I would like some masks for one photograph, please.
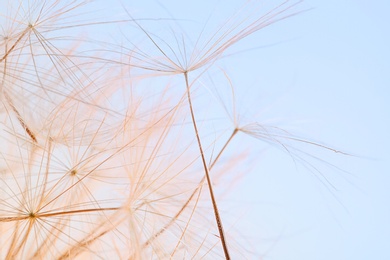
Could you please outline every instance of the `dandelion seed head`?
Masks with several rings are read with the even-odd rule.
[[[213,69],[214,65],[233,45],[270,24],[290,16],[296,2],[287,1],[260,14],[244,7],[240,12],[250,11],[248,16],[232,15],[223,26],[210,32],[204,28],[190,35],[180,29],[180,19],[154,19],[134,17],[131,9],[124,5],[120,8],[127,16],[100,20],[93,16],[95,10],[86,8],[87,1],[8,1],[0,11],[0,23],[3,33],[0,43],[0,82],[1,86],[0,131],[0,188],[0,259],[82,259],[93,258],[145,259],[230,258],[229,253],[238,259],[247,257],[232,234],[233,224],[225,217],[230,215],[223,198],[238,179],[239,165],[247,156],[231,145],[241,133],[293,150],[287,141],[314,145],[281,130],[256,123],[240,127],[235,107],[229,110],[221,97],[218,105],[210,94],[210,85],[215,73],[221,73],[220,69]],[[213,108],[221,104],[226,111],[232,110],[231,119],[220,118],[221,113],[214,113]],[[234,100],[234,83],[223,70],[223,77]],[[173,30],[152,31],[151,22]],[[97,29],[99,36],[84,35]]]

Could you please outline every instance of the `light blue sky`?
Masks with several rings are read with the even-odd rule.
[[[257,226],[258,233],[265,232],[260,236],[267,239],[267,234],[272,234],[267,242],[272,247],[267,253],[270,259],[389,259],[390,223],[389,189],[390,179],[390,154],[388,148],[390,144],[390,104],[389,100],[390,74],[390,52],[388,48],[390,41],[389,19],[385,10],[389,10],[389,3],[371,0],[369,4],[362,1],[305,1],[314,8],[308,12],[281,23],[274,27],[275,38],[286,41],[258,53],[272,64],[267,71],[267,82],[272,82],[273,78],[282,77],[285,81],[276,80],[289,90],[277,113],[283,116],[310,120],[303,125],[308,127],[307,132],[315,138],[358,156],[357,158],[339,158],[336,164],[349,171],[354,175],[346,177],[348,181],[335,177],[330,178],[338,190],[333,193],[335,199],[324,191],[320,191],[321,187],[308,177],[272,163],[264,167],[265,171],[272,171],[267,178],[251,177],[247,184],[250,188],[244,190],[260,190],[259,195],[261,201],[251,215]],[[272,238],[278,239],[274,245]],[[264,182],[261,186],[257,182]]]
[[[301,167],[296,168],[292,160],[282,152],[271,149],[258,155],[258,167],[242,181],[231,199],[247,210],[237,227],[242,228],[244,234],[251,238],[254,247],[268,259],[298,259],[302,260],[349,259],[359,260],[368,259],[390,259],[389,245],[390,237],[390,176],[390,136],[390,55],[389,2],[377,0],[371,1],[333,0],[329,1],[307,0],[301,6],[308,11],[273,25],[240,42],[233,51],[245,51],[231,57],[235,62],[224,64],[226,70],[232,73],[232,79],[245,101],[264,112],[260,118],[282,122],[303,135],[355,155],[356,157],[335,156],[319,153],[349,173],[324,168],[323,173],[336,189],[325,186]],[[145,1],[144,4],[129,4],[137,17],[170,17],[203,23],[210,17],[208,24],[215,25],[227,18],[238,5],[230,1],[162,1],[161,7],[155,1]],[[256,95],[244,96],[249,91],[256,91]]]

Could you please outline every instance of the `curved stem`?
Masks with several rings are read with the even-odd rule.
[[[151,244],[153,240],[154,240],[163,233],[175,222],[188,206],[190,202],[191,202],[195,195],[201,188],[205,180],[205,176],[203,176],[199,183],[198,187],[195,189],[178,212],[176,214],[166,225],[153,235],[143,244],[143,247],[146,247]],[[233,138],[238,132],[238,129],[236,128],[228,139],[227,141],[216,157],[211,164],[209,168],[209,170],[211,170],[219,159]]]
[[[206,161],[204,153],[198,131],[191,99],[190,88],[188,80],[188,76],[187,72],[184,72],[185,82],[186,82],[187,96],[188,101],[193,125],[197,141],[200,152],[201,157],[206,179],[208,184],[209,191],[212,202],[215,217],[217,224],[220,237],[225,256],[226,259],[230,259],[230,256],[228,250],[227,244],[225,238],[223,227],[221,219],[216,201],[212,185],[208,167]]]

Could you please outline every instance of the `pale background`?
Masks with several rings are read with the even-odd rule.
[[[360,260],[371,259],[380,260],[390,259],[390,166],[390,70],[390,2],[385,0],[364,1],[360,0],[305,0],[301,8],[310,10],[280,22],[256,33],[235,46],[223,66],[230,73],[236,88],[242,111],[262,112],[260,118],[281,122],[303,136],[327,144],[354,155],[350,157],[324,154],[325,158],[349,173],[324,168],[323,173],[333,186],[321,184],[316,177],[295,164],[286,154],[276,149],[262,150],[254,158],[257,162],[256,166],[223,201],[230,201],[231,208],[221,208],[224,213],[232,213],[235,226],[243,236],[242,244],[250,241],[257,254],[273,260],[297,259],[302,260],[349,259]],[[245,1],[222,1],[209,0],[187,1],[170,0],[166,1],[123,1],[123,5],[136,17],[155,18],[174,18],[191,28],[192,23],[198,29],[207,23],[213,28],[232,15]],[[114,11],[118,18],[126,15],[119,2],[101,0],[95,2],[109,18]],[[199,31],[188,32],[189,37],[195,39]],[[150,31],[154,23],[145,22]]]
[[[304,136],[332,146],[357,156],[351,157],[330,155],[331,162],[349,172],[332,171],[325,167],[324,173],[334,187],[323,185],[312,175],[294,163],[285,153],[272,149],[259,153],[257,168],[245,177],[230,198],[240,211],[240,218],[236,225],[253,245],[259,255],[264,255],[265,259],[298,259],[302,260],[323,259],[390,259],[390,176],[390,136],[390,71],[390,20],[389,16],[390,4],[386,1],[332,0],[328,1],[306,0],[302,7],[308,11],[273,25],[240,42],[231,53],[240,52],[228,58],[231,63],[226,62],[225,69],[232,73],[232,78],[239,92],[256,91],[256,95],[241,99],[264,112],[263,118],[269,120],[274,118],[291,126]],[[123,2],[136,17],[154,18],[162,17],[180,19],[200,24],[205,23],[208,17],[210,26],[214,26],[230,16],[244,1],[147,1],[140,3]],[[152,29],[152,23],[147,23],[148,29]]]

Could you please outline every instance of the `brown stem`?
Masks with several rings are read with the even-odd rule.
[[[76,210],[64,211],[48,213],[35,213],[34,216],[36,218],[44,218],[56,216],[70,215],[87,213],[88,212],[96,212],[111,211],[115,211],[121,209],[121,207],[109,207],[107,208],[96,208],[84,209]],[[0,218],[0,222],[7,222],[25,220],[31,218],[31,216],[29,215],[20,215],[22,216],[12,217],[6,217]]]
[[[193,125],[198,145],[204,169],[205,175],[208,185],[210,195],[212,202],[215,217],[221,241],[222,246],[224,251],[225,259],[230,259],[230,256],[228,250],[227,244],[225,238],[223,227],[216,200],[215,198],[211,180],[208,167],[206,161],[204,153],[198,131],[191,99],[190,88],[188,80],[188,76],[187,72],[184,72],[185,82],[186,82],[187,96],[188,101]]]
[[[37,143],[37,140],[34,133],[32,132],[23,119],[19,112],[14,105],[9,95],[4,90],[4,96],[9,104],[16,115],[18,120],[23,128],[24,128],[26,132],[30,137],[33,141],[35,143]]]
[[[8,55],[13,51],[18,44],[26,34],[29,31],[30,27],[27,27],[21,34],[19,37],[11,47],[10,49],[6,50],[5,54],[4,55],[0,60],[1,63],[2,61],[7,59]]]
[[[17,116],[18,120],[29,136],[30,136],[34,143],[38,143],[37,142],[35,135],[26,124],[25,122],[16,108],[7,92],[3,89],[4,87],[5,77],[7,70],[7,58],[8,56],[24,36],[27,32],[29,28],[27,28],[21,35],[10,49],[8,49],[8,45],[6,42],[5,47],[5,54],[0,60],[0,62],[4,61],[4,68],[1,89],[8,103]]]
[[[202,185],[205,180],[205,176],[203,176],[199,183],[198,187],[194,190],[190,196],[186,201],[184,204],[176,214],[166,225],[153,235],[143,244],[143,248],[147,247],[148,246],[158,237],[162,234],[175,222],[188,206],[190,202],[191,202],[195,195],[200,189]],[[239,131],[236,127],[231,135],[216,157],[212,163],[209,168],[209,170],[211,170],[219,159],[233,138],[238,132]]]
[[[8,252],[6,258],[7,260],[10,259],[16,259],[16,257],[19,253],[20,251],[26,243],[33,228],[35,223],[35,219],[34,218],[30,218],[32,219],[29,219],[28,227],[25,234],[24,235],[19,244],[16,248],[14,247],[9,251]]]

